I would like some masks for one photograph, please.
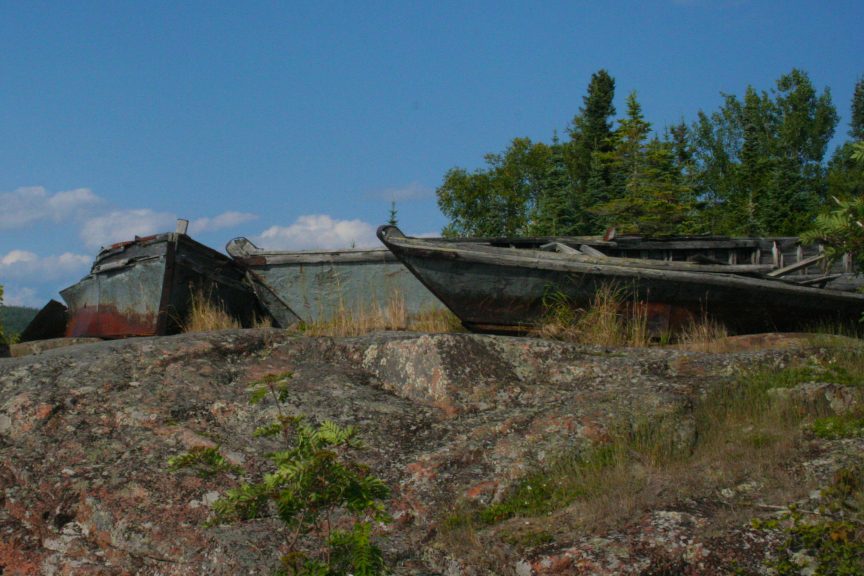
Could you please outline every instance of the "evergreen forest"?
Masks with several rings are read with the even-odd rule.
[[[14,339],[15,336],[24,330],[39,310],[35,308],[16,306],[4,306],[0,301],[0,340],[3,334],[10,339]]]
[[[742,98],[724,93],[719,110],[699,112],[695,120],[658,129],[647,122],[636,91],[626,97],[626,110],[618,117],[614,104],[615,80],[605,69],[593,73],[581,106],[560,137],[556,132],[548,143],[515,137],[502,152],[485,155],[485,167],[472,172],[458,167],[449,170],[437,192],[438,205],[449,221],[442,233],[447,236],[596,235],[613,226],[620,232],[656,236],[679,235],[798,235],[812,227],[817,215],[833,208],[836,201],[856,200],[864,194],[864,165],[854,159],[855,144],[864,140],[864,78],[856,82],[846,141],[829,154],[828,146],[838,128],[838,114],[829,88],[817,89],[805,71],[793,69],[766,91],[748,86]]]

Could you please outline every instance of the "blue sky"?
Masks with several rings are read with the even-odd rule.
[[[125,2],[0,2],[0,283],[6,286],[6,304],[40,305],[85,274],[100,245],[173,228],[176,216],[192,219],[192,236],[220,250],[233,236],[245,235],[262,246],[287,248],[340,247],[374,243],[374,228],[387,219],[391,198],[397,201],[399,224],[411,234],[437,233],[445,223],[433,193],[450,167],[482,167],[484,154],[503,150],[514,136],[550,141],[554,129],[562,133],[578,109],[592,73],[605,67],[617,81],[616,104],[621,112],[626,94],[635,89],[647,118],[658,129],[718,108],[721,92],[742,94],[748,84],[765,90],[794,66],[805,70],[819,89],[830,86],[841,120],[835,144],[845,138],[853,86],[864,73],[864,2],[835,0],[828,2],[717,0],[566,2]]]

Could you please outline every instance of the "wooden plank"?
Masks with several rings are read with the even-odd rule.
[[[826,257],[823,255],[817,255],[800,261],[785,267],[780,268],[769,273],[766,276],[774,278],[783,276],[795,271],[800,270],[823,260]]]
[[[577,254],[588,254],[587,252],[581,251],[561,242],[551,242],[541,246],[540,249],[545,251],[576,255]],[[592,249],[595,252],[600,253],[599,251]]]
[[[798,285],[807,286],[819,284],[824,284],[832,280],[839,278],[843,274],[830,274],[812,278],[810,278],[796,282]]]
[[[579,251],[589,256],[600,258],[607,258],[607,255],[600,251],[588,245],[584,244],[580,246]]]

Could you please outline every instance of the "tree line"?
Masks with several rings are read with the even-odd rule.
[[[615,79],[604,69],[593,74],[579,110],[566,129],[564,139],[554,134],[549,144],[516,137],[503,152],[485,155],[486,167],[471,172],[459,167],[449,170],[437,192],[438,205],[449,221],[442,233],[446,236],[595,235],[614,225],[621,232],[658,236],[678,234],[762,235],[798,235],[812,226],[817,214],[826,209],[832,196],[845,201],[864,195],[864,167],[852,157],[856,144],[864,140],[864,78],[856,82],[847,141],[826,160],[827,148],[837,129],[838,115],[828,87],[818,92],[805,71],[795,69],[781,76],[769,92],[748,86],[742,98],[724,93],[722,105],[714,113],[701,111],[692,123],[683,122],[657,132],[645,118],[635,91],[627,96],[624,116],[615,120]]]

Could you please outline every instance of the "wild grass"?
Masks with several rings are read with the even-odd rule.
[[[188,333],[213,331],[227,329],[238,329],[243,327],[242,322],[227,312],[224,303],[215,298],[210,294],[206,293],[200,288],[193,291],[190,296],[190,310],[181,327],[183,332]],[[272,321],[269,316],[257,317],[253,319],[253,328],[272,328]]]
[[[401,293],[394,291],[383,306],[376,300],[349,306],[341,298],[335,313],[327,319],[305,325],[304,330],[306,334],[316,336],[330,336],[334,337],[357,336],[373,332],[386,330],[415,331],[437,333],[461,331],[461,323],[449,310],[429,309],[414,315],[409,314],[405,299]]]
[[[187,333],[196,332],[205,332],[226,329],[237,329],[242,328],[241,322],[229,314],[226,309],[224,303],[217,301],[200,288],[191,292],[189,313],[182,326],[182,330]]]
[[[677,342],[692,350],[711,353],[721,353],[727,351],[723,343],[729,335],[725,326],[721,323],[703,314],[699,319],[692,319],[676,338]]]
[[[541,337],[602,346],[647,346],[650,342],[647,319],[647,308],[639,302],[626,302],[624,291],[620,288],[606,283],[596,290],[592,303],[586,308],[577,307],[566,295],[559,292],[550,294],[546,299],[545,306],[547,310],[545,321],[535,334]]]
[[[808,435],[830,438],[860,435],[864,430],[860,414],[837,419],[825,404],[810,402],[797,395],[776,392],[815,379],[864,388],[864,361],[861,354],[841,354],[821,360],[813,360],[779,370],[756,371],[742,376],[730,384],[714,387],[690,409],[651,418],[635,417],[613,424],[604,442],[579,447],[554,459],[550,465],[539,465],[519,482],[498,503],[480,507],[461,504],[442,523],[442,541],[478,539],[481,530],[491,530],[505,542],[515,532],[524,549],[560,530],[565,538],[580,530],[594,530],[619,526],[642,512],[685,500],[694,501],[709,499],[726,501],[720,517],[733,524],[745,522],[755,513],[754,487],[758,487],[759,497],[771,502],[791,502],[813,488],[810,482],[792,473]]]

